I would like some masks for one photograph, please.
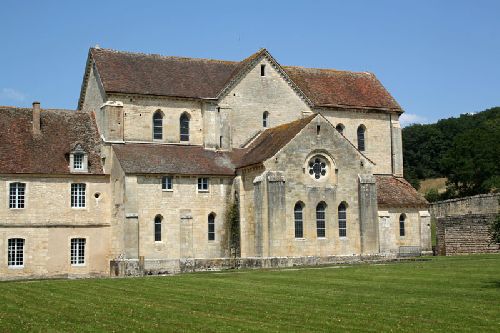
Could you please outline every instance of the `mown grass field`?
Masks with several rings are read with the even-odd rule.
[[[322,332],[345,331],[374,332],[500,332],[500,255],[476,255],[463,257],[433,258],[429,261],[370,265],[340,266],[317,268],[258,271],[235,271],[219,273],[200,273],[163,277],[117,279],[53,280],[0,283],[0,332],[32,331],[49,332],[176,331],[213,332],[217,331],[234,332],[239,331]]]

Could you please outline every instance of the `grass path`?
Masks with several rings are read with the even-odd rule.
[[[353,331],[370,332],[498,332],[500,327],[500,255],[476,255],[460,257],[434,258],[430,261],[382,265],[361,265],[291,270],[241,271],[218,273],[198,273],[173,276],[123,279],[56,280],[22,282],[0,282],[0,332],[31,331],[52,332],[174,331],[221,332],[254,331],[311,332]]]

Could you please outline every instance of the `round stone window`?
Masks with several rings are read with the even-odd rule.
[[[309,167],[309,175],[315,179],[321,179],[321,178],[326,176],[327,172],[328,165],[326,159],[323,158],[319,156],[315,156],[310,160],[308,165]]]

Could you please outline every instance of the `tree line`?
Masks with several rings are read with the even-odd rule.
[[[456,118],[443,119],[434,124],[413,124],[402,129],[404,167],[405,177],[414,187],[419,188],[421,180],[429,178],[447,177],[446,192],[440,194],[435,190],[428,191],[426,198],[430,201],[434,201],[498,191],[500,190],[500,107],[495,107],[473,114],[464,114]]]

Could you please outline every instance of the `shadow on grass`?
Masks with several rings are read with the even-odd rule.
[[[496,288],[500,289],[500,280],[490,280],[492,281],[487,281],[484,286],[483,288]]]

